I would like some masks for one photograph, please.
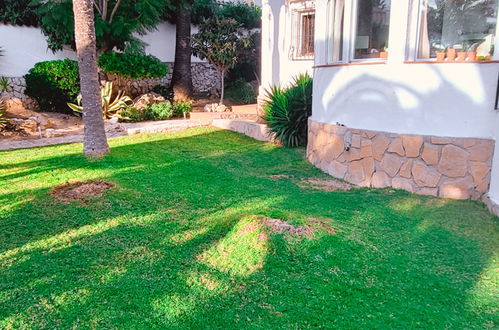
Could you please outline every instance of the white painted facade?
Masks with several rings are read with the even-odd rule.
[[[467,137],[492,139],[496,141],[489,196],[494,202],[499,204],[499,120],[499,111],[495,107],[499,69],[499,54],[497,45],[491,61],[485,62],[454,63],[416,62],[416,55],[418,26],[419,0],[392,0],[388,35],[389,55],[386,60],[356,60],[353,55],[355,25],[350,18],[354,16],[356,0],[345,0],[345,18],[346,44],[343,49],[343,61],[332,62],[330,41],[332,37],[331,8],[336,0],[315,0],[316,13],[313,108],[311,120],[321,123],[333,124],[340,123],[352,128],[407,134],[428,135],[447,137]],[[290,30],[287,12],[290,0],[263,1],[263,13],[262,80],[264,85],[286,82],[289,76],[306,68],[310,64],[289,61],[286,51],[289,47]]]
[[[313,58],[293,58],[293,50],[296,46],[293,44],[296,39],[294,28],[293,14],[306,8],[295,8],[291,2],[282,0],[262,0],[262,45],[261,50],[262,54],[261,63],[262,68],[261,83],[262,91],[276,84],[286,85],[297,75],[308,72],[312,76],[312,68],[314,64]],[[308,10],[313,10],[313,1],[309,1]]]

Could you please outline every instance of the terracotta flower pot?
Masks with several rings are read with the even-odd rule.
[[[476,58],[477,52],[475,51],[468,51],[467,54],[467,61],[475,61],[478,59]]]
[[[457,52],[457,60],[458,62],[462,62],[466,61],[466,52],[464,52],[460,51],[462,52]]]
[[[436,58],[437,62],[443,62],[445,61],[446,53],[447,52],[441,52],[437,51],[436,54]]]
[[[380,54],[380,58],[386,59],[388,56],[388,52],[386,51],[382,51],[378,54]]]
[[[450,61],[455,61],[456,57],[456,50],[452,48],[449,48],[447,51],[447,60]]]

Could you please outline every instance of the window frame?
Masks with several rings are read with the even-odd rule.
[[[315,6],[311,1],[291,1],[289,8],[289,21],[291,25],[291,39],[289,43],[289,53],[288,57],[290,61],[313,61],[315,58],[315,41],[316,19],[317,16]],[[301,55],[303,36],[303,17],[309,15],[314,15],[314,32],[312,36],[314,44],[313,54],[306,56]]]
[[[342,41],[343,45],[342,60],[338,61],[334,61],[332,58],[332,49],[334,41],[332,37],[333,33],[332,27],[334,24],[334,17],[335,5],[337,0],[328,0],[327,17],[326,59],[328,64],[339,64],[358,63],[381,62],[386,63],[388,59],[379,57],[377,58],[355,58],[355,47],[358,19],[357,15],[358,11],[358,0],[345,0],[343,24],[343,36]],[[391,25],[389,21],[388,37],[387,40],[390,41]],[[391,10],[391,1],[390,4],[390,15],[392,15]]]

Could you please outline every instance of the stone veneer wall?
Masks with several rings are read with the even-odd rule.
[[[194,92],[199,93],[210,93],[212,94],[219,93],[221,81],[220,73],[209,63],[192,63],[192,79]],[[168,67],[168,72],[167,76],[160,78],[127,81],[126,90],[134,96],[150,92],[154,86],[159,84],[168,86],[171,81],[173,69],[173,63],[167,63]],[[24,94],[26,87],[26,83],[24,77],[9,77],[8,79],[10,88],[8,92],[2,93],[2,96],[8,98],[17,98],[21,100],[26,108],[36,110],[37,106],[36,101]]]
[[[494,145],[494,140],[474,138],[453,138],[417,135],[408,135],[347,128],[343,126],[325,124],[309,120],[307,156],[310,162],[330,175],[360,186],[381,188],[390,186],[416,193],[458,199],[478,199],[488,191],[490,180],[490,174]]]

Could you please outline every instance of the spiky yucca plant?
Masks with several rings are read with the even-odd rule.
[[[5,127],[7,123],[7,119],[5,118],[6,108],[6,104],[4,99],[0,98],[0,131],[2,131]]]
[[[104,118],[110,118],[112,114],[113,114],[124,108],[132,102],[132,99],[128,96],[124,95],[124,91],[119,91],[117,95],[113,99],[113,86],[112,82],[106,82],[104,86],[101,89],[101,93],[103,114]],[[77,104],[67,103],[70,109],[76,112],[82,112],[83,108],[81,105],[81,95],[78,95],[77,100]]]
[[[274,133],[276,140],[279,140],[283,145],[288,147],[305,146],[307,143],[307,134],[308,118],[311,114],[312,104],[312,78],[307,74],[302,74],[294,79],[292,85],[288,88],[283,88],[280,86],[274,86],[266,91],[266,102],[264,106],[264,118],[268,125],[270,132]]]

